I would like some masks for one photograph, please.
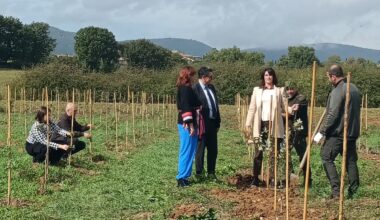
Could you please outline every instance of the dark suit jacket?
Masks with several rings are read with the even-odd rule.
[[[86,125],[81,125],[77,122],[75,118],[74,119],[73,129],[74,133],[74,138],[78,138],[83,136],[85,131],[89,130],[89,127]],[[64,113],[57,124],[59,127],[65,130],[70,132],[71,130],[71,117]],[[71,139],[62,136],[58,134],[53,134],[52,139],[54,141],[66,141]]]
[[[193,89],[198,97],[202,104],[202,112],[201,110],[202,115],[205,120],[206,124],[206,128],[207,126],[207,122],[209,119],[209,115],[210,111],[207,100],[206,96],[199,82],[193,86]],[[214,96],[216,100],[216,106],[217,110],[215,119],[217,124],[217,128],[221,127],[220,126],[221,121],[219,107],[218,100],[215,88],[212,84],[208,85],[208,86],[213,93]]]

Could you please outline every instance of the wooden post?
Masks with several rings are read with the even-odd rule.
[[[277,125],[278,117],[278,109],[276,106],[275,113],[275,132],[274,130],[275,136],[275,145],[274,154],[275,152],[274,159],[274,209],[276,215],[277,209],[277,174],[278,150],[278,143],[277,139],[278,133]]]
[[[313,62],[312,81],[311,100],[309,117],[308,132],[308,138],[307,155],[306,172],[305,181],[304,202],[303,219],[306,220],[307,218],[307,203],[308,197],[309,183],[310,169],[309,171],[310,165],[310,158],[312,141],[314,141],[311,139],[312,134],[311,134],[313,118],[314,102],[315,91],[316,71],[317,65],[316,61]]]
[[[133,141],[134,145],[136,144],[136,140],[135,125],[135,109],[134,98],[134,94],[133,90],[131,96],[132,106],[131,104],[132,110],[132,125]]]
[[[109,92],[107,92],[106,101],[106,114],[105,118],[106,124],[106,139],[105,137],[106,141],[106,146],[108,143],[108,108],[109,96]]]
[[[312,136],[311,140],[313,140],[315,135],[318,133],[316,132],[318,132],[323,120],[326,113],[326,109],[325,109],[320,118],[312,134]],[[309,149],[306,149],[306,151],[301,162],[300,163],[299,167],[299,171],[300,173],[305,165],[307,157],[307,153]]]
[[[44,179],[43,192],[45,193],[47,189],[48,174],[49,160],[49,156],[50,148],[49,150],[50,140],[50,121],[49,102],[49,95],[47,87],[45,89],[45,99],[47,111],[46,113],[47,123],[47,135],[46,133],[47,139],[46,151],[45,162],[45,172]]]
[[[363,123],[363,117],[364,113],[363,115],[364,101],[364,97],[363,95],[361,102],[362,100],[361,104],[360,113],[360,130],[358,142],[359,149],[361,149],[361,145],[362,147],[361,142],[362,131]]]
[[[24,115],[24,131],[25,137],[26,139],[28,135],[27,126],[27,116],[26,118],[27,112],[27,107],[26,98],[27,100],[26,95],[26,89],[24,86],[23,95],[23,103],[24,109],[23,107],[24,113],[23,111]]]
[[[285,116],[286,114],[285,121],[285,129],[286,151],[286,174],[285,172],[286,178],[286,219],[288,220],[289,218],[289,130],[288,105],[288,100],[286,97],[285,102]]]
[[[368,129],[368,96],[366,92],[365,97],[365,104],[366,102],[365,106],[366,105],[365,109],[366,113],[365,114],[366,118],[365,121],[366,119],[365,123],[366,121],[365,126],[366,132]]]
[[[270,99],[270,108],[269,125],[268,138],[267,142],[267,146],[268,148],[272,148],[273,143],[272,142],[272,131],[273,127],[272,112],[272,107],[273,97],[271,94]],[[271,152],[270,154],[271,149],[267,149],[269,153],[268,154],[269,156],[267,158],[267,174],[266,178],[267,184],[267,188],[269,188],[270,176],[270,162]],[[248,106],[248,103],[247,104]]]
[[[348,126],[348,120],[350,97],[350,83],[351,75],[350,71],[347,75],[346,92],[345,109],[344,116],[344,120],[343,141],[343,149],[342,160],[341,171],[340,190],[339,211],[339,220],[342,220],[344,217],[344,184],[346,169],[347,148],[348,137],[348,130],[347,132]]]
[[[367,134],[368,131],[368,96],[366,92],[365,97],[365,128]],[[367,136],[365,139],[365,143],[367,155],[369,153],[368,140]]]
[[[8,188],[7,201],[7,205],[10,206],[11,204],[11,191],[12,191],[11,187],[12,177],[12,161],[11,134],[11,92],[9,84],[7,87],[7,129],[7,136],[8,156]]]
[[[117,153],[118,151],[118,118],[117,113],[118,115],[117,111],[116,98],[116,92],[114,92],[113,100],[114,102],[114,110],[115,126],[115,149]]]
[[[68,163],[70,167],[71,163],[71,151],[73,147],[73,143],[74,129],[74,118],[76,113],[75,112],[75,90],[73,87],[72,96],[72,102],[74,106],[74,107],[71,117],[71,127],[70,132],[71,130],[70,141],[70,149],[68,159]],[[79,106],[79,101],[78,104]]]
[[[89,118],[91,126],[89,130],[90,135],[92,135],[93,119],[93,102],[92,91],[90,88],[89,93],[89,117],[91,118]],[[92,136],[89,140],[89,151],[91,160],[92,162]]]

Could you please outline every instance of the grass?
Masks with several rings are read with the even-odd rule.
[[[210,208],[215,209],[217,217],[227,214],[234,208],[234,203],[216,200],[206,192],[216,189],[234,190],[236,188],[227,183],[227,179],[243,169],[250,169],[251,165],[245,145],[238,130],[236,129],[235,110],[232,106],[222,106],[222,112],[223,124],[219,134],[219,150],[217,166],[217,172],[220,182],[210,182],[198,183],[187,189],[180,189],[176,187],[175,175],[177,170],[178,138],[175,123],[169,124],[168,128],[161,124],[149,122],[150,128],[155,124],[155,134],[142,132],[141,123],[137,121],[138,133],[138,144],[127,148],[119,152],[115,151],[114,143],[115,135],[114,123],[110,120],[108,141],[105,145],[105,135],[104,114],[102,125],[98,114],[95,118],[95,124],[97,128],[94,132],[94,155],[100,155],[106,159],[97,163],[91,162],[87,151],[74,155],[73,166],[50,167],[49,175],[48,192],[44,195],[38,195],[39,179],[43,174],[43,166],[32,167],[31,158],[25,153],[24,146],[25,139],[24,128],[24,115],[19,113],[13,114],[13,140],[12,144],[13,158],[13,198],[21,200],[29,204],[24,207],[14,207],[0,206],[0,216],[5,219],[142,219],[150,218],[157,219],[168,219],[176,207],[185,204],[195,204],[202,209],[198,217],[210,213]],[[361,177],[361,187],[355,199],[346,202],[346,212],[347,216],[354,219],[363,218],[375,218],[380,216],[378,204],[380,197],[380,173],[377,168],[379,164],[377,161],[360,159],[359,166]],[[328,209],[338,211],[337,207],[325,207],[324,198],[330,193],[330,188],[323,170],[319,155],[319,148],[315,147],[312,154],[313,187],[310,191],[310,207]],[[0,196],[5,198],[7,190],[7,154],[8,150],[5,146],[6,116],[1,112],[0,149]],[[372,144],[379,140],[375,127],[369,131],[368,143]],[[119,126],[120,133],[118,141],[121,145],[124,140],[125,123]],[[27,118],[28,130],[33,120],[33,115],[28,113]],[[79,120],[83,120],[84,116],[79,116]],[[293,151],[293,160],[297,159]]]

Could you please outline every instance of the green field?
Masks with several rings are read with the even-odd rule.
[[[12,117],[12,165],[13,171],[12,192],[13,204],[10,208],[4,204],[7,193],[7,167],[8,149],[6,145],[6,115],[1,112],[0,153],[0,195],[3,199],[0,208],[0,216],[4,219],[164,219],[172,218],[209,219],[258,219],[262,217],[274,218],[276,216],[283,219],[285,207],[279,208],[284,201],[284,190],[277,191],[281,199],[277,213],[272,212],[273,200],[273,189],[249,188],[246,180],[251,176],[251,162],[247,155],[247,148],[238,129],[236,110],[234,106],[222,106],[223,123],[219,135],[219,153],[217,165],[217,174],[219,181],[195,182],[190,188],[182,189],[177,188],[175,177],[177,168],[178,138],[175,121],[175,111],[166,111],[160,106],[154,105],[155,116],[149,115],[143,119],[137,113],[136,126],[136,144],[133,143],[131,112],[127,113],[125,105],[121,106],[118,130],[118,147],[116,151],[116,125],[113,113],[113,105],[109,104],[106,117],[105,106],[98,104],[95,108],[94,125],[93,155],[89,154],[88,141],[86,150],[74,156],[72,166],[65,165],[50,167],[47,193],[39,195],[40,179],[43,175],[43,165],[32,165],[31,159],[24,150],[25,136],[25,118],[28,130],[33,121],[33,114],[28,111],[33,110],[41,103],[28,103],[27,115],[16,103]],[[380,165],[379,154],[361,153],[359,163],[361,179],[361,187],[355,198],[346,202],[345,210],[347,219],[375,219],[380,217],[380,172],[376,169]],[[310,191],[309,214],[311,219],[329,219],[338,216],[338,203],[326,200],[330,190],[319,156],[319,149],[315,146],[312,153],[313,186]],[[302,218],[303,189],[294,185],[291,190],[291,218]],[[377,131],[379,127],[372,119],[366,139],[372,152],[379,152],[380,138]],[[81,104],[78,118],[80,122],[88,121],[88,114],[84,111],[85,105]],[[370,118],[380,114],[378,110],[371,110]],[[126,120],[128,120],[128,143],[126,146]],[[296,156],[292,156],[297,166]],[[56,116],[56,109],[53,105],[53,111]]]

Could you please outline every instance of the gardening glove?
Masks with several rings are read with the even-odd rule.
[[[324,136],[324,135],[319,132],[314,136],[314,139],[313,139],[316,144],[319,144],[322,139]]]

